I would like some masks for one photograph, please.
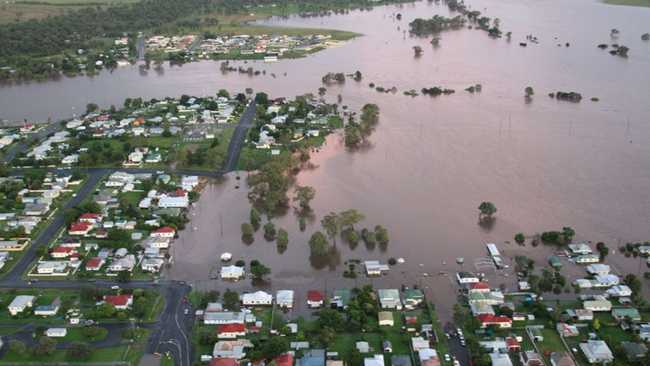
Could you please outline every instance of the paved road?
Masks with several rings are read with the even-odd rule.
[[[30,143],[34,141],[40,141],[46,138],[50,134],[54,133],[63,129],[63,126],[59,123],[50,123],[43,127],[37,132],[32,134],[27,137],[25,141],[18,142],[9,147],[2,158],[3,163],[8,163],[14,159],[18,154],[22,153],[27,152],[30,147]]]
[[[446,333],[451,335],[451,337],[448,341],[448,345],[450,350],[450,354],[456,358],[459,362],[461,366],[470,366],[472,365],[469,351],[467,347],[461,345],[460,340],[456,333],[456,325],[449,323],[445,325],[444,329]]]

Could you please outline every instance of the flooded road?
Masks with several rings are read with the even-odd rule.
[[[469,29],[442,33],[440,47],[434,50],[427,39],[410,38],[403,32],[414,18],[448,13],[446,7],[424,2],[324,18],[269,20],[270,24],[337,28],[364,33],[363,37],[306,58],[270,64],[248,62],[256,69],[266,71],[266,75],[250,77],[234,73],[222,75],[216,62],[194,63],[141,75],[137,67],[128,67],[94,77],[0,88],[0,118],[20,120],[67,116],[84,108],[90,100],[102,105],[121,104],[125,97],[156,97],[213,93],[220,88],[239,90],[249,87],[277,96],[291,96],[316,91],[325,72],[363,72],[364,80],[328,88],[327,98],[333,102],[340,93],[344,103],[355,109],[370,101],[381,107],[380,123],[367,150],[351,153],[344,150],[339,136],[331,136],[323,150],[311,158],[319,168],[299,173],[298,183],[315,187],[317,193],[312,205],[318,218],[302,234],[292,213],[273,221],[289,231],[290,242],[286,253],[278,254],[275,244],[265,242],[260,232],[250,247],[240,241],[240,225],[249,219],[245,185],[233,176],[206,189],[193,213],[191,227],[180,235],[170,277],[194,281],[199,286],[224,288],[220,281],[209,280],[209,272],[223,251],[233,252],[235,258],[258,259],[272,268],[272,289],[294,288],[304,292],[312,288],[326,290],[374,281],[382,287],[421,283],[448,316],[454,297],[450,278],[438,275],[438,271],[456,271],[455,257],[465,257],[470,270],[473,258],[485,256],[484,242],[497,242],[507,254],[515,232],[532,233],[572,226],[579,240],[605,241],[613,249],[620,243],[650,239],[650,71],[650,44],[639,37],[649,30],[650,9],[610,6],[591,1],[468,1],[471,6],[501,20],[502,30],[513,32],[512,41],[490,39],[483,31]],[[339,242],[339,259],[329,266],[310,262],[307,242],[324,213],[354,208],[367,216],[361,227],[386,226],[392,239],[386,251],[366,249],[362,243],[354,251]],[[381,280],[341,278],[347,259],[386,259],[403,256],[407,261]],[[487,199],[498,206],[495,225],[488,230],[477,225],[477,205]],[[434,98],[404,96],[401,91],[436,86],[456,89],[456,94]],[[612,56],[596,47],[600,43],[621,43],[631,48],[628,59]],[[546,94],[560,90],[582,92],[583,102],[576,104],[549,99]],[[523,248],[542,265],[551,249]],[[400,89],[397,94],[381,94],[368,87],[368,83]],[[536,90],[532,103],[524,103],[524,88],[530,85]],[[610,256],[615,265],[629,269],[629,262],[618,254]],[[472,95],[462,89],[479,82],[484,91]],[[518,46],[529,33],[537,37],[541,43]],[[425,49],[420,59],[412,57],[415,44]],[[612,27],[621,30],[617,40],[609,39]],[[250,289],[250,281],[229,287]],[[396,12],[404,14],[401,22],[393,19]]]

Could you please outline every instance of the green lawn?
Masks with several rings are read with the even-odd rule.
[[[108,334],[108,329],[100,327],[100,330],[96,336],[91,337],[84,334],[83,329],[85,328],[78,327],[73,328],[68,328],[66,337],[63,338],[64,341],[90,342],[100,341],[106,338]]]
[[[606,0],[604,1],[606,4],[615,5],[633,6],[644,7],[650,7],[650,0]]]

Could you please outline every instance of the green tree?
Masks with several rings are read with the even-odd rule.
[[[310,203],[315,197],[316,192],[314,188],[309,186],[298,186],[295,190],[295,194],[293,198],[293,202],[298,202],[301,212],[307,212],[311,210]]]
[[[364,215],[358,211],[354,209],[351,209],[344,211],[339,214],[340,220],[340,224],[342,228],[353,228],[357,224],[365,219]]]
[[[261,92],[259,93],[257,93],[255,97],[255,102],[260,105],[263,106],[267,106],[269,102],[268,97],[269,96],[265,93]]]
[[[264,236],[267,241],[271,241],[275,240],[276,235],[276,231],[275,226],[271,221],[268,221],[264,226]]]
[[[597,251],[599,252],[600,260],[600,261],[604,261],[605,257],[609,254],[609,249],[606,244],[602,242],[598,242],[596,246]]]
[[[311,237],[309,241],[311,256],[326,256],[329,252],[329,244],[325,235],[320,231],[316,231]]]
[[[21,356],[26,354],[27,350],[25,343],[19,340],[14,339],[9,341],[9,350],[13,353]]]
[[[238,311],[240,307],[240,298],[238,293],[230,290],[231,289],[227,289],[224,294],[223,297],[223,305],[225,309],[232,311]]]
[[[484,201],[478,206],[479,214],[479,218],[490,218],[497,212],[497,208],[496,207],[493,203],[488,201]]]
[[[127,271],[119,271],[117,277],[117,281],[123,283],[129,282],[131,279],[131,272]]]
[[[261,220],[261,216],[259,212],[253,207],[252,206],[250,213],[250,223],[255,231],[256,231],[260,228]]]
[[[336,236],[339,234],[341,226],[341,221],[338,215],[333,212],[328,213],[330,214],[325,215],[321,221],[322,226],[328,235],[333,241],[336,246]]]
[[[593,320],[592,326],[595,331],[599,331],[601,327],[600,320],[597,318]]]
[[[242,241],[247,244],[251,244],[254,240],[254,229],[252,225],[248,223],[243,223],[241,226],[242,237]]]
[[[289,242],[288,233],[285,229],[281,228],[278,230],[277,239],[277,245],[278,249],[281,253],[285,251],[287,247]]]
[[[70,344],[70,345],[66,353],[69,359],[76,361],[80,360],[85,361],[89,359],[92,353],[92,350],[88,343],[80,342],[74,342]]]
[[[56,344],[55,340],[48,337],[43,336],[39,340],[36,346],[32,350],[35,356],[44,356],[51,355],[55,350]]]
[[[262,264],[257,261],[252,261],[251,264],[251,275],[252,273],[254,279],[257,280],[261,280],[267,275],[271,273],[271,269]]]
[[[530,98],[534,95],[534,91],[532,87],[531,86],[527,86],[524,91],[525,91],[525,94],[526,98]]]
[[[571,243],[572,240],[575,235],[575,230],[570,227],[563,227],[562,230],[562,235],[564,239],[564,243],[566,244]]]
[[[515,234],[514,238],[515,242],[521,245],[525,242],[525,235],[523,233],[519,232],[520,233]]]
[[[378,226],[375,226],[375,236],[377,241],[380,245],[385,246],[389,243],[389,237],[387,229],[380,225],[376,225]]]
[[[219,97],[230,98],[230,96],[229,92],[225,89],[221,89],[217,92],[217,96]]]
[[[88,103],[86,107],[86,113],[91,113],[96,112],[99,108],[97,104],[93,103]]]

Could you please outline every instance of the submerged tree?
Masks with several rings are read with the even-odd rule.
[[[496,207],[493,203],[488,201],[484,201],[478,206],[479,214],[479,219],[485,219],[483,218],[491,219],[493,215],[497,212],[497,208]]]
[[[329,252],[329,244],[327,239],[325,235],[320,231],[316,231],[311,237],[309,241],[310,250],[311,256],[326,256]]]

